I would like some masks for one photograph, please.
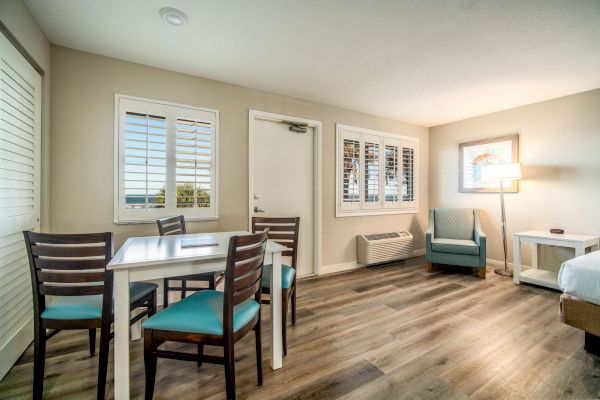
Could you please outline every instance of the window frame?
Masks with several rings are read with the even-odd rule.
[[[400,214],[415,214],[419,212],[419,138],[396,134],[342,124],[336,124],[336,217]],[[349,207],[343,200],[343,177],[344,139],[356,140],[360,142],[359,164],[360,168],[359,196],[360,202]],[[365,142],[372,143],[374,138],[378,138],[379,160],[379,199],[377,203],[365,201]],[[397,189],[398,201],[390,202],[386,200],[385,191],[385,164],[386,160],[385,145],[395,145],[398,149],[398,185]],[[404,201],[402,196],[403,158],[403,147],[414,149],[413,168],[413,201]]]
[[[115,92],[114,131],[114,224],[130,224],[155,223],[157,219],[168,216],[183,215],[190,221],[210,221],[219,219],[218,195],[219,191],[219,110],[121,94]],[[124,167],[125,163],[124,152],[125,135],[122,128],[122,116],[128,111],[142,113],[156,113],[161,116],[161,112],[155,110],[161,110],[166,119],[166,174],[165,193],[170,193],[175,187],[176,174],[174,161],[176,149],[174,135],[177,119],[198,119],[193,116],[197,112],[213,114],[211,121],[214,125],[214,138],[211,142],[211,155],[214,159],[211,166],[211,206],[201,215],[198,208],[178,208],[172,204],[163,208],[157,208],[153,210],[138,210],[124,209]],[[122,101],[127,102],[136,102],[145,103],[147,109],[143,110],[137,109],[122,110]]]

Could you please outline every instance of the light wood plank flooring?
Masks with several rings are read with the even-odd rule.
[[[298,316],[297,326],[288,328],[289,353],[284,359],[284,368],[274,372],[268,366],[268,305],[264,309],[264,387],[256,386],[253,334],[236,344],[237,391],[239,399],[465,399],[583,399],[598,398],[600,391],[600,361],[582,350],[583,332],[558,322],[557,315],[559,293],[527,285],[515,286],[510,279],[497,276],[488,270],[488,278],[482,281],[472,271],[437,267],[431,275],[425,272],[424,261],[418,259],[402,264],[373,269],[366,269],[299,281]],[[45,383],[45,396],[49,399],[92,399],[95,395],[98,356],[90,357],[87,348],[87,331],[60,332],[49,344]],[[194,363],[159,359],[155,399],[224,399],[224,377],[221,366],[206,364],[198,369]],[[31,398],[32,352],[30,347],[0,384],[0,398]],[[142,341],[132,343],[132,398],[143,398],[144,379]],[[109,367],[108,394],[112,398],[112,367]]]

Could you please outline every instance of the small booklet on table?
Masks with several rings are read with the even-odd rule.
[[[215,238],[211,237],[203,237],[201,238],[188,238],[182,239],[181,244],[181,248],[191,248],[204,247],[217,246],[218,244]]]

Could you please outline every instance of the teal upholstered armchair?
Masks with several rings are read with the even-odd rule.
[[[429,223],[426,235],[426,256],[428,263],[428,271],[431,271],[432,265],[437,263],[478,268],[480,277],[485,279],[486,265],[486,237],[481,228],[478,209],[435,208],[429,210]]]

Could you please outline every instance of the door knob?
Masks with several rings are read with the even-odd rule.
[[[254,208],[254,212],[257,213],[263,213],[266,211],[259,209],[256,205]]]

